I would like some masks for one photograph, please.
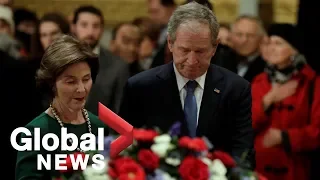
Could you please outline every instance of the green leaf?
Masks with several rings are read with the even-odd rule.
[[[163,134],[160,128],[156,127],[154,127],[154,129],[159,135]]]

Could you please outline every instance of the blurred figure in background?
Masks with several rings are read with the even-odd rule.
[[[154,24],[150,18],[146,17],[140,17],[133,20],[133,24],[139,27],[141,34],[141,42],[139,46],[139,50],[138,57],[139,63],[143,70],[146,70],[150,68],[152,63],[153,54],[157,48],[158,46],[157,42],[159,37],[160,29],[154,26]]]
[[[45,50],[52,42],[52,41],[58,37],[63,34],[69,34],[70,32],[70,27],[68,23],[68,22],[64,16],[58,13],[54,12],[50,12],[43,15],[41,19],[40,19],[34,35],[32,41],[31,58],[34,60],[40,61],[43,55]]]
[[[32,69],[30,67],[30,69],[34,78],[36,71],[40,66],[40,63],[43,55],[48,46],[52,43],[55,39],[64,34],[69,34],[70,32],[69,24],[68,23],[64,16],[58,13],[54,12],[51,12],[44,14],[39,21],[38,26],[37,24],[36,30],[32,38],[31,47],[31,52],[29,58],[30,59],[29,64]],[[38,91],[38,97],[41,101],[41,109],[44,110],[48,106],[50,102],[48,98],[43,93]],[[31,81],[35,83],[35,80]]]
[[[255,147],[256,151],[257,171],[261,173],[271,180],[308,180],[310,171],[310,160],[314,158],[309,154],[320,147],[320,92],[320,78],[308,64],[305,58],[300,52],[303,52],[303,46],[301,36],[295,26],[288,24],[274,24],[269,29],[268,34],[270,38],[267,47],[267,53],[266,60],[268,64],[266,71],[256,77],[252,84],[252,115],[253,127],[256,132]]]
[[[219,33],[218,37],[220,40],[220,44],[222,44],[226,46],[232,47],[230,40],[230,28],[229,24],[225,23],[220,23]]]
[[[0,6],[0,50],[4,51],[4,52],[8,53],[8,55],[16,59],[19,59],[26,54],[22,53],[24,52],[23,45],[18,41],[14,38],[15,26],[13,18],[13,14],[12,10],[8,7],[1,5]]]
[[[37,15],[33,12],[27,9],[24,8],[14,9],[14,19],[16,28],[16,32],[23,32],[27,34],[31,35],[35,33],[36,27],[38,20]]]
[[[231,41],[232,47],[235,51],[237,56],[235,62],[231,62],[232,65],[231,70],[235,72],[250,82],[251,82],[254,77],[264,71],[265,63],[261,58],[259,50],[259,46],[265,34],[265,32],[262,21],[258,18],[254,16],[247,15],[243,15],[238,17],[231,27]]]
[[[167,25],[172,14],[175,9],[176,9],[177,5],[176,5],[174,0],[148,0],[147,3],[148,13],[150,18],[160,30],[160,32],[157,44],[157,48],[155,51],[151,66],[150,65],[151,68],[168,63],[168,62],[172,61],[172,54],[169,49],[167,45],[167,39],[166,41],[167,31]]]
[[[34,70],[32,74],[32,69],[29,65],[28,61],[24,61],[25,59],[23,52],[23,46],[14,38],[15,26],[13,17],[13,13],[10,7],[0,5],[0,71],[1,83],[2,83],[0,96],[1,112],[1,119],[10,119],[6,124],[6,128],[3,129],[1,133],[5,139],[9,139],[12,132],[16,128],[25,126],[25,124],[36,116],[40,109],[40,101],[38,101],[36,91],[34,77]],[[4,149],[8,149],[5,156],[11,160],[6,163],[6,167],[4,170],[8,175],[10,179],[14,179],[16,152],[12,147],[9,140],[2,143]],[[18,107],[20,111],[17,111]]]
[[[262,40],[260,44],[259,50],[262,58],[263,60],[267,60],[268,58],[268,47],[270,40],[268,36],[266,35],[265,35]]]
[[[14,30],[15,28],[13,18],[13,14],[10,8],[6,7],[7,6],[0,5],[0,33],[5,33],[11,36],[15,35],[14,34]]]
[[[31,39],[33,34],[35,33],[38,20],[36,13],[32,12],[32,11],[25,8],[14,9],[14,20],[16,29],[15,30],[15,38],[23,44],[24,48],[26,51],[26,55],[29,55],[31,50]]]
[[[12,8],[13,4],[13,0],[0,0],[0,5],[6,6],[10,8]]]
[[[135,25],[131,23],[121,23],[114,28],[112,32],[112,36],[111,41],[109,47],[110,51],[115,55],[120,57],[128,63],[130,68],[130,76],[132,76],[142,71],[142,67],[141,69],[138,59],[138,57],[139,49],[141,41],[141,33],[139,28]]]
[[[260,55],[259,48],[260,43],[265,33],[263,25],[260,19],[254,16],[248,15],[239,16],[231,26],[230,41],[231,39],[232,49],[227,46],[221,49],[217,55],[212,61],[213,63],[226,68],[232,71],[245,79],[250,82],[251,82],[256,75],[260,74],[264,70],[265,64]]]
[[[99,57],[100,66],[96,81],[92,88],[86,105],[88,110],[97,115],[98,113],[98,102],[100,102],[106,106],[114,112],[118,112],[121,102],[124,87],[126,82],[130,76],[129,65],[121,58],[112,54],[110,51],[100,46],[99,43],[101,37],[104,30],[104,19],[101,11],[95,7],[91,6],[81,6],[75,10],[73,22],[73,28],[74,33],[78,39],[87,43]]]

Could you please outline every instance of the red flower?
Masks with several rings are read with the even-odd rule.
[[[128,157],[122,157],[117,159],[116,159],[112,161],[108,164],[111,164],[109,165],[116,168],[117,169],[122,165],[128,163],[136,163],[132,158]]]
[[[143,149],[139,151],[138,156],[139,163],[146,169],[151,170],[149,171],[154,171],[159,165],[159,157],[154,153],[151,150],[147,149]]]
[[[74,160],[77,160],[77,158],[81,158],[80,156],[82,156],[82,159],[86,159],[85,158],[86,155],[84,153],[80,152],[76,152],[72,154],[69,154],[66,159],[66,162],[65,163],[61,163],[60,166],[65,166],[68,168],[65,170],[61,170],[59,171],[63,173],[73,171],[73,168],[71,159],[71,155],[74,156]],[[79,166],[78,169],[82,168],[81,167],[79,162]]]
[[[138,164],[132,159],[128,157],[123,157],[113,161],[109,163],[110,167],[108,169],[108,173],[112,178],[120,180],[144,180],[146,175],[142,167]]]
[[[134,129],[133,132],[134,139],[138,140],[136,141],[152,142],[153,140],[158,134],[156,131],[152,130],[138,129]]]
[[[222,151],[214,151],[213,153],[209,153],[208,156],[209,159],[213,160],[218,159],[228,168],[232,168],[236,166],[236,162],[234,160],[229,154]]]
[[[108,170],[107,174],[113,179],[116,179],[118,177],[117,173],[115,169],[111,167],[109,167]]]
[[[257,172],[256,173],[258,177],[258,180],[268,180],[266,177],[261,174]]]
[[[188,144],[193,140],[189,137],[185,136],[183,137],[181,137],[178,142],[178,143],[180,147],[188,148]]]
[[[190,149],[195,151],[198,152],[204,151],[208,149],[206,144],[204,140],[201,138],[194,138],[188,145],[188,146]]]
[[[122,165],[120,170],[119,168],[119,173],[118,180],[145,180],[146,176],[145,172],[144,172],[143,168],[136,163],[129,163]]]
[[[181,162],[181,163],[178,171],[183,180],[208,180],[209,176],[209,170],[206,164],[204,163],[200,160],[195,157],[191,156],[187,157]]]
[[[53,178],[53,180],[64,180],[60,177],[56,177],[58,178]]]
[[[204,151],[208,149],[208,148],[205,142],[202,138],[195,138],[191,139],[190,137],[183,137],[179,139],[179,142],[178,142],[181,147],[187,148],[195,151],[198,152]]]

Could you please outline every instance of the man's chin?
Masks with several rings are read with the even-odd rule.
[[[182,73],[182,77],[183,76],[188,79],[193,80],[197,78],[198,77],[198,73],[196,72],[189,71],[187,72]]]
[[[85,40],[83,41],[90,46],[90,48],[94,49],[98,44],[99,43],[91,41]]]
[[[96,43],[94,44],[89,44],[89,46],[93,49],[95,49],[96,48],[98,44]]]

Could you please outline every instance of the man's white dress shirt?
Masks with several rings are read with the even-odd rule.
[[[195,80],[198,84],[198,85],[194,92],[197,104],[197,125],[198,123],[199,115],[202,99],[204,90],[205,80],[207,72],[207,70],[203,75],[195,79]],[[186,97],[187,93],[185,88],[184,88],[186,84],[189,80],[181,75],[178,71],[174,63],[173,63],[175,75],[176,75],[177,84],[180,96],[181,103],[182,105],[182,109],[184,109],[184,101]]]

